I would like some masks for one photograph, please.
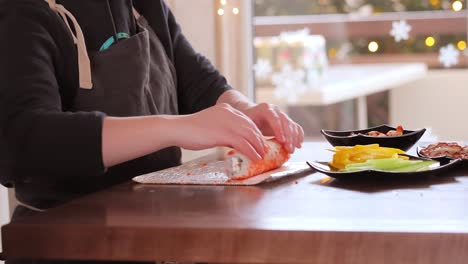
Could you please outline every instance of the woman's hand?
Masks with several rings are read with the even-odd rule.
[[[220,103],[215,106],[194,114],[182,116],[162,115],[135,117],[106,117],[103,122],[102,135],[102,158],[105,167],[110,167],[154,152],[172,146],[177,146],[192,150],[200,150],[220,146],[225,146],[234,148],[254,161],[264,158],[266,147],[266,143],[259,126],[265,135],[274,135],[279,141],[283,143],[290,152],[294,152],[294,146],[300,147],[303,136],[302,128],[292,121],[283,113],[274,106],[263,104],[250,106],[243,109],[244,113],[224,103]]]
[[[251,119],[241,112],[226,104],[219,104],[203,111],[190,115],[177,116],[171,115],[162,115],[131,117],[106,117],[103,122],[102,137],[102,158],[105,167],[110,167],[154,152],[172,146],[177,146],[192,150],[200,150],[220,146],[225,146],[234,148],[253,160],[260,160],[265,156],[266,143],[260,131]]]
[[[163,115],[128,117],[105,117],[103,122],[102,135],[102,158],[105,167],[110,167],[154,152],[172,146],[177,146],[191,150],[200,150],[220,146],[227,146],[235,149],[253,160],[258,160],[264,157],[267,146],[264,136],[275,136],[277,140],[284,144],[288,151],[293,152],[295,147],[300,147],[303,140],[303,130],[285,114],[273,105],[265,104],[256,105],[236,91],[231,90],[222,95],[215,106],[191,115],[176,116],[172,115]]]
[[[304,132],[302,127],[293,121],[283,112],[276,106],[270,104],[263,103],[255,105],[243,109],[243,113],[253,121],[265,136],[275,136],[278,141],[283,144],[288,151],[292,153],[295,148],[301,148],[304,137]]]
[[[217,105],[194,114],[185,116],[181,116],[173,120],[175,122],[173,138],[174,145],[191,150],[200,150],[218,146],[227,146],[235,149],[247,156],[253,160],[258,160],[263,158],[265,154],[266,144],[261,132],[253,121],[243,113],[226,104],[217,104]]]
[[[231,89],[222,94],[218,99],[217,103],[226,103],[231,105],[242,112],[253,121],[265,136],[275,136],[278,141],[283,144],[288,151],[292,153],[295,148],[301,148],[304,137],[304,132],[301,126],[293,121],[283,112],[276,106],[264,103],[255,104],[242,94],[234,89]]]

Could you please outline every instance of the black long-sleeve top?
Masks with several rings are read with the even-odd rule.
[[[107,177],[102,158],[102,123],[106,113],[98,112],[71,112],[75,95],[79,88],[78,75],[77,51],[69,31],[60,17],[42,0],[0,0],[0,82],[0,154],[2,171],[10,169],[9,173],[3,172],[2,180],[8,179],[16,184],[17,192],[34,194],[31,199],[40,198],[54,200],[57,192],[63,192],[63,196],[69,196],[68,193],[85,193],[96,189],[92,182],[97,177]],[[109,0],[117,31],[133,34],[135,25],[131,11],[132,4],[147,20],[160,39],[168,56],[172,60],[177,72],[177,89],[179,114],[193,113],[213,105],[221,94],[229,88],[226,81],[206,58],[195,51],[184,36],[172,13],[162,0]],[[97,50],[106,39],[115,33],[105,6],[107,0],[62,0],[61,3],[74,14],[83,29],[88,50]],[[85,190],[78,186],[91,185]]]

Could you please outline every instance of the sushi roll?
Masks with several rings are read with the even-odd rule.
[[[226,167],[227,175],[233,180],[241,180],[245,179],[276,169],[280,167],[290,158],[290,154],[280,143],[275,140],[268,140],[267,145],[266,154],[263,160],[258,161],[254,162],[249,159],[245,155],[241,154],[234,150],[229,151],[227,154],[226,163]]]

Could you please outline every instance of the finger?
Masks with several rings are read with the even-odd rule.
[[[289,118],[283,113],[281,112],[279,113],[285,137],[285,142],[282,144],[284,144],[287,151],[291,153],[294,151],[293,140],[293,129],[292,124]]]
[[[288,124],[289,128],[289,142],[288,146],[290,150],[290,153],[294,153],[296,146],[295,128],[294,124],[290,123]]]
[[[305,137],[304,129],[298,124],[299,131],[300,135],[300,143],[299,148],[302,148],[302,145],[304,141],[304,135]]]
[[[282,122],[286,122],[290,129],[288,130],[291,132],[288,137],[288,141],[292,146],[291,150],[294,151],[294,147],[299,148],[302,146],[302,143],[304,139],[304,133],[303,128],[286,115],[285,113],[281,112],[282,114]]]
[[[264,140],[263,136],[259,132],[252,128],[248,126],[241,126],[238,130],[239,135],[251,144],[260,155],[263,158],[266,154],[266,147],[265,147],[263,142]]]
[[[244,131],[245,135],[249,136],[250,140],[251,139],[255,141],[250,141],[254,146],[258,146],[259,143],[260,145],[261,151],[259,148],[259,153],[263,153],[262,158],[264,156],[266,151],[267,145],[266,141],[262,134],[262,133],[255,123],[247,116],[241,112],[233,108],[233,112],[236,116],[237,120],[233,122],[235,122],[235,124],[244,124],[239,126],[245,126],[246,131]],[[234,132],[238,131],[237,127],[233,127]],[[255,139],[250,137],[253,134],[255,137]]]
[[[299,128],[297,124],[293,122],[292,124],[293,130],[293,144],[295,148],[299,148],[300,146],[300,135]]]
[[[246,120],[247,119],[250,126],[252,128],[255,135],[262,145],[263,147],[263,149],[265,152],[268,146],[266,140],[261,131],[257,126],[249,117],[245,116]]]
[[[266,143],[260,131],[253,121],[248,117],[241,112],[235,109],[228,105],[220,105],[223,109],[223,111],[226,111],[230,114],[226,115],[226,118],[219,120],[219,126],[226,128],[228,133],[224,137],[227,143],[232,143],[227,145],[234,147],[233,142],[237,144],[238,151],[243,150],[244,155],[249,156],[249,158],[254,159],[262,158],[265,154],[266,150]],[[250,145],[247,148],[243,142],[246,142]]]
[[[285,135],[283,127],[280,116],[278,114],[275,110],[270,108],[267,113],[265,117],[265,120],[272,130],[275,137],[280,143],[284,143],[285,141]]]
[[[232,147],[241,153],[246,156],[251,160],[253,161],[257,161],[262,160],[261,156],[257,152],[253,146],[246,140],[241,137],[237,137],[232,144]]]
[[[293,121],[293,123],[295,130],[295,147],[297,148],[301,148],[301,146],[303,139],[303,132],[302,127]]]

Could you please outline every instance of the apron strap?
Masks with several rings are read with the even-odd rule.
[[[52,9],[54,9],[54,8],[56,4],[56,0],[48,0],[49,7]]]
[[[92,89],[93,85],[92,82],[91,65],[82,30],[79,24],[74,16],[62,5],[56,3],[56,0],[47,0],[49,5],[51,9],[58,13],[62,17],[70,32],[76,45],[77,45],[78,55],[79,77],[80,87],[86,89]],[[68,18],[72,21],[76,34],[72,30],[68,22]]]
[[[138,20],[141,16],[141,15],[133,6],[132,10],[133,8],[133,14],[136,20]],[[50,1],[54,1],[56,0],[52,0]]]
[[[72,35],[74,42],[77,46],[78,51],[78,55],[79,77],[80,87],[86,89],[92,89],[93,85],[92,82],[92,78],[91,65],[83,33],[81,28],[75,17],[62,5],[56,3],[56,0],[47,0],[49,7],[60,15],[64,21],[69,30]],[[133,11],[134,17],[138,20],[141,16],[139,12],[133,7]],[[76,34],[73,31],[68,21],[69,18],[72,21]]]

